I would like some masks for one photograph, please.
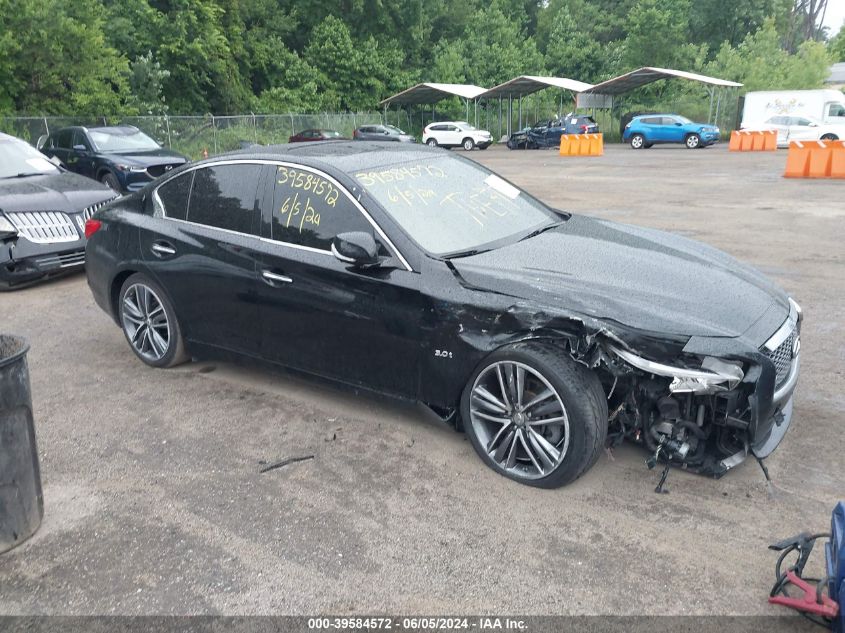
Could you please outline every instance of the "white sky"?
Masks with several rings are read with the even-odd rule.
[[[827,9],[825,17],[824,25],[829,27],[831,36],[835,35],[842,26],[843,22],[845,19],[845,0],[828,0]]]

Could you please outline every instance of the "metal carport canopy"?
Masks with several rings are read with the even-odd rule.
[[[477,96],[487,99],[499,97],[514,96],[519,97],[534,93],[547,88],[557,88],[571,91],[576,93],[583,92],[592,87],[590,84],[568,78],[533,76],[523,75],[498,85]]]
[[[386,107],[392,104],[418,105],[427,104],[432,104],[452,96],[456,96],[468,100],[473,100],[486,91],[486,89],[475,85],[465,84],[437,83],[420,83],[381,101],[379,105]]]
[[[715,86],[730,87],[740,87],[744,84],[726,80],[678,70],[653,67],[644,67],[589,87],[579,92],[609,95],[621,94],[658,80],[672,78],[679,78],[701,82]]]

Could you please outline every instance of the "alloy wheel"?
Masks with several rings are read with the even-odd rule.
[[[149,361],[158,361],[166,354],[170,346],[171,336],[171,329],[163,303],[156,293],[146,285],[137,283],[129,287],[124,294],[121,309],[121,315],[123,327],[129,342],[138,354]]]
[[[547,476],[560,465],[567,453],[570,438],[568,413],[558,392],[540,372],[525,364],[513,361],[498,361],[485,368],[476,379],[472,388],[470,403],[470,423],[486,454],[500,469],[517,478],[536,479]]]
[[[699,137],[696,135],[691,135],[687,138],[686,143],[687,147],[692,149],[698,147],[699,143]]]
[[[636,149],[638,149],[642,147],[644,143],[643,137],[638,135],[635,135],[631,140],[631,146]]]

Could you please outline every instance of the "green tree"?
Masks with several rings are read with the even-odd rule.
[[[801,44],[795,54],[791,54],[782,48],[781,41],[773,19],[768,19],[757,32],[748,36],[735,48],[727,43],[723,44],[714,60],[704,68],[710,74],[743,83],[746,91],[773,89],[809,89],[821,87],[828,73],[830,58],[823,43],[812,41],[807,41]]]
[[[843,24],[838,33],[830,41],[828,45],[829,53],[834,62],[845,62],[845,24]]]
[[[689,30],[690,0],[639,0],[630,13],[627,25],[627,36],[625,40],[625,62],[629,68],[650,66],[674,68],[688,66],[695,55],[694,48],[690,45]]]
[[[127,59],[107,43],[104,34],[105,26],[100,5],[96,0],[76,0],[70,3],[59,0],[0,0],[0,111],[39,114],[99,115],[124,112],[129,94]]]
[[[160,63],[154,59],[153,54],[149,51],[146,55],[142,55],[130,63],[129,83],[131,91],[129,102],[137,113],[143,115],[163,115],[169,111],[163,93],[163,83],[170,75],[170,71],[162,68]]]

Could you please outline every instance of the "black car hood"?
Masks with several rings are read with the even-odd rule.
[[[140,151],[110,152],[102,154],[116,162],[130,163],[136,166],[148,166],[164,164],[181,164],[187,162],[186,157],[174,151],[163,148]]]
[[[545,311],[554,309],[600,320],[619,323],[637,330],[683,336],[736,337],[746,332],[765,314],[782,313],[781,320],[787,318],[789,307],[787,295],[760,273],[712,247],[666,232],[579,216],[573,216],[557,228],[502,248],[451,261],[458,274],[472,287],[516,297]]]
[[[63,172],[56,174],[50,174],[17,178],[0,179],[0,210],[8,212],[29,211],[61,211],[67,213],[76,213],[93,204],[114,198],[115,194],[108,186],[71,172]]]

